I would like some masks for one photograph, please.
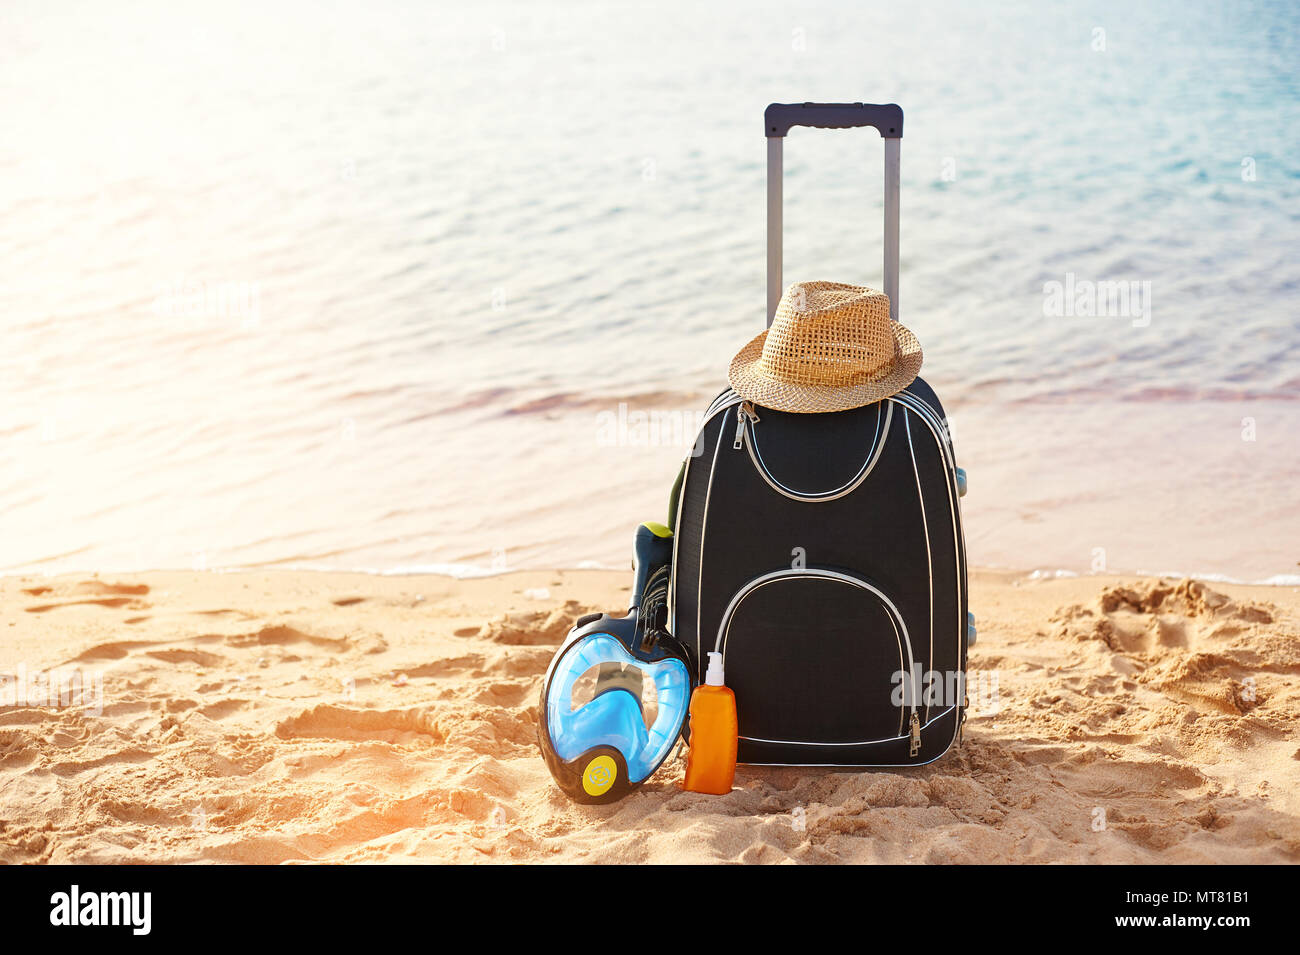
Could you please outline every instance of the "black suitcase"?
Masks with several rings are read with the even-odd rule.
[[[675,531],[668,627],[686,648],[701,680],[709,651],[719,647],[738,706],[740,763],[803,765],[918,765],[941,757],[958,736],[964,718],[967,645],[975,636],[968,613],[966,560],[959,503],[966,481],[955,460],[944,411],[934,391],[918,377],[905,391],[867,407],[832,413],[798,415],[746,404],[730,389],[709,407],[692,457],[687,460],[670,521]],[[852,104],[772,105],[764,116],[768,143],[768,324],[781,295],[781,174],[783,137],[791,125],[835,128],[874,126],[885,144],[885,289],[897,321],[899,150],[903,116],[899,107]]]

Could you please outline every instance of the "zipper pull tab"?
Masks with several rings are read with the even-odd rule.
[[[919,716],[913,711],[910,722],[910,745],[909,756],[915,758],[918,754],[921,747],[921,730]]]
[[[733,449],[738,450],[742,449],[745,430],[745,423],[747,418],[752,422],[757,423],[760,419],[754,410],[752,404],[746,400],[737,406],[737,424],[735,436],[733,443]]]

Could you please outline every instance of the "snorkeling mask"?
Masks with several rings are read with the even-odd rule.
[[[628,613],[623,618],[595,612],[579,619],[550,664],[544,681],[539,710],[539,748],[558,786],[575,801],[592,804],[612,803],[645,781],[668,757],[682,732],[693,688],[692,669],[684,649],[666,632],[667,592],[671,566],[672,532],[662,525],[647,523],[637,528],[634,547],[634,582]]]

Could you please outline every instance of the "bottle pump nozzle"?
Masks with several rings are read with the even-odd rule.
[[[714,686],[725,686],[724,675],[723,658],[721,652],[708,652],[709,659],[705,681],[707,685]]]

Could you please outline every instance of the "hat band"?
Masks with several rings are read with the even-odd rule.
[[[756,365],[756,370],[765,377],[794,384],[834,387],[853,386],[865,384],[886,376],[892,371],[895,363],[895,355],[866,368],[860,361],[837,361],[833,359],[801,360],[783,356],[777,361],[771,361],[767,355],[762,355]]]

